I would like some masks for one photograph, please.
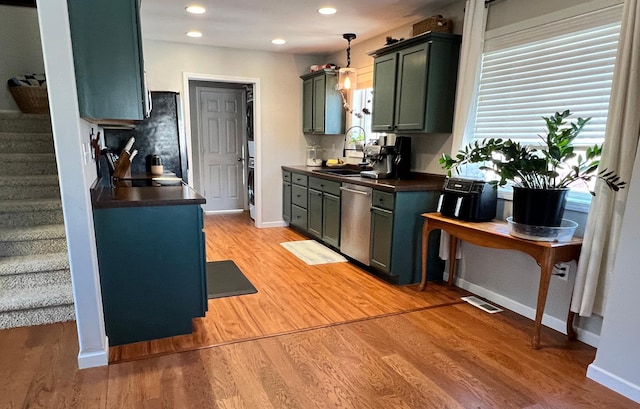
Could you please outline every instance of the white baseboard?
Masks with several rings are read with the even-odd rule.
[[[209,211],[204,211],[204,213],[208,215],[223,214],[235,214],[244,212],[244,210],[242,209],[231,209],[233,210],[229,210]]]
[[[273,222],[262,222],[260,226],[258,226],[256,227],[263,228],[284,227],[288,226],[288,224],[284,221],[275,221]]]
[[[616,392],[640,404],[640,386],[631,383],[603,369],[593,363],[589,365],[587,372],[587,377]]]
[[[462,288],[488,300],[496,303],[514,312],[533,320],[535,319],[535,309],[497,293],[463,279],[455,278],[455,285]],[[566,335],[566,320],[562,320],[546,314],[543,314],[542,324]],[[576,331],[577,339],[593,347],[597,347],[599,340],[599,335],[577,327]],[[448,275],[445,271],[443,280],[447,280]]]
[[[80,351],[78,355],[78,365],[79,369],[85,369],[95,367],[105,366],[108,365],[108,352],[109,348],[108,337],[105,337],[104,344],[104,350]]]

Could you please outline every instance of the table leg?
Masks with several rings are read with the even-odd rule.
[[[576,313],[570,310],[569,311],[567,321],[567,335],[569,340],[575,340],[577,337],[575,330],[573,325]]]
[[[423,224],[421,243],[422,262],[421,281],[418,290],[423,291],[426,286],[427,280],[427,262],[428,242],[428,238],[429,230],[428,225],[428,221],[425,217]]]
[[[449,263],[449,267],[448,286],[452,286],[454,282],[454,277],[456,262],[456,256],[458,243],[458,239],[454,236],[450,234],[450,242]]]
[[[536,309],[536,314],[534,330],[534,334],[532,340],[532,346],[535,350],[540,348],[540,332],[542,319],[546,302],[550,281],[552,275],[554,264],[553,258],[551,254],[547,254],[540,260],[538,260],[541,266],[540,282],[538,292],[538,297]]]

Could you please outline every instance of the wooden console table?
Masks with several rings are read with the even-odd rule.
[[[541,267],[534,331],[531,345],[537,350],[540,346],[540,328],[550,282],[554,265],[558,263],[578,259],[583,239],[575,238],[568,242],[554,242],[534,241],[517,238],[509,234],[509,227],[507,223],[498,221],[482,222],[468,222],[443,216],[439,213],[423,213],[424,221],[422,232],[422,278],[419,288],[420,292],[425,289],[427,276],[426,265],[428,249],[426,245],[429,232],[436,229],[448,232],[451,236],[450,241],[449,271],[448,284],[453,285],[456,260],[455,256],[459,239],[480,246],[499,249],[508,249],[521,251],[533,257]],[[569,312],[567,323],[567,333],[570,339],[576,338],[573,326],[574,313]]]

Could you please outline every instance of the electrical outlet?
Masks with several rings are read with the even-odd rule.
[[[568,281],[568,279],[570,268],[570,264],[568,263],[559,263],[554,266],[553,272],[552,274],[557,278],[563,281]]]

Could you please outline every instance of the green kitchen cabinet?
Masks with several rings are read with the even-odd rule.
[[[105,123],[112,121],[135,121],[144,119],[146,114],[146,87],[144,81],[144,70],[139,13],[140,1],[122,0],[68,0],[68,9],[80,116],[92,122]]]
[[[419,282],[421,278],[421,234],[423,222],[422,213],[435,211],[440,191],[417,191],[387,192],[374,189],[372,197],[371,219],[370,266],[387,279],[402,285]],[[442,280],[443,262],[437,257],[439,246],[440,231],[433,231],[430,235],[428,244],[431,256],[428,261],[429,280]]]
[[[371,208],[371,230],[372,232],[370,254],[370,262],[371,266],[385,273],[389,274],[391,270],[391,255],[393,231],[393,211],[375,207]]]
[[[461,36],[453,34],[429,32],[370,53],[374,58],[374,82],[372,120],[372,130],[376,132],[449,133],[452,128],[460,44]]]
[[[394,129],[395,98],[396,90],[397,53],[389,53],[374,59],[374,96],[372,108],[372,130],[386,132]]]
[[[308,228],[308,217],[307,213],[308,199],[308,190],[307,185],[308,181],[308,177],[302,174],[291,172],[291,213],[290,224],[306,232]]]
[[[292,191],[291,184],[291,172],[283,171],[283,220],[288,223],[291,221],[291,204],[292,206],[291,197],[292,199],[291,192]]]
[[[320,239],[327,244],[337,248],[339,246],[340,228],[340,189],[341,183],[320,178],[313,177],[309,177],[308,182],[309,189],[308,200],[308,233],[315,237]]]
[[[198,205],[141,206],[137,207],[95,208],[93,214],[106,331],[111,346],[192,333],[192,318],[204,316],[207,308],[206,263],[202,208]]]
[[[308,207],[307,209],[308,215],[307,232],[318,239],[322,238],[323,203],[323,192],[312,189],[308,189]]]
[[[303,132],[313,134],[339,134],[344,133],[345,113],[342,106],[342,98],[339,91],[336,88],[338,78],[337,71],[333,70],[322,70],[300,76],[303,81]]]
[[[329,193],[324,193],[323,198],[323,213],[322,236],[322,240],[326,243],[336,248],[338,248],[340,244],[340,228],[341,206],[340,197]]]

